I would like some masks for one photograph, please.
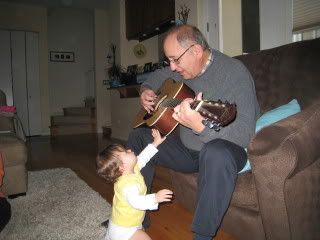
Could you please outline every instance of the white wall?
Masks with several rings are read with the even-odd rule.
[[[241,14],[241,0],[222,0],[220,6],[221,9],[220,14],[221,12],[220,21],[221,19],[220,28],[221,26],[220,35],[220,50],[225,54],[232,57],[242,54],[242,26],[241,21],[242,23]]]
[[[58,114],[63,112],[63,107],[84,106],[84,100],[87,94],[86,87],[89,75],[88,72],[92,71],[94,67],[93,30],[94,22],[92,11],[66,8],[61,8],[57,9],[48,9],[48,51],[57,51],[74,52],[75,56],[75,62],[49,62],[49,80],[50,102],[50,115]]]
[[[111,34],[112,30],[110,26],[110,14],[105,10],[101,10],[95,9],[94,17],[95,35],[94,41],[95,51],[95,68],[96,90],[96,94],[95,98],[96,100],[97,132],[102,133],[102,126],[111,126],[111,116],[110,91],[107,91],[106,86],[103,85],[103,80],[106,79],[106,71],[107,61],[108,47],[110,43]]]
[[[260,49],[267,49],[279,46],[292,42],[292,31],[293,27],[292,22],[292,0],[260,0]]]

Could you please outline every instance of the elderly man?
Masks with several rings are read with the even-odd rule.
[[[179,25],[169,30],[165,37],[163,47],[170,66],[156,71],[142,84],[140,91],[141,105],[149,112],[154,111],[154,101],[157,97],[155,93],[166,79],[170,78],[183,83],[193,90],[197,95],[197,99],[218,100],[233,102],[237,104],[237,115],[235,121],[217,132],[197,111],[191,109],[190,104],[194,99],[186,99],[179,105],[174,108],[175,113],[171,116],[180,123],[179,136],[171,133],[159,148],[159,152],[142,171],[149,190],[151,188],[154,172],[154,167],[158,164],[176,171],[187,173],[198,172],[198,181],[197,204],[192,225],[195,240],[204,239],[212,239],[220,225],[231,199],[234,189],[238,171],[242,169],[246,161],[246,153],[244,149],[248,144],[254,132],[256,120],[260,112],[256,97],[254,84],[251,75],[243,64],[239,61],[210,48],[202,33],[195,26],[185,25]],[[134,129],[130,134],[127,146],[137,154],[148,144],[152,141],[151,130],[144,127]],[[145,218],[144,226],[148,227],[148,218]]]

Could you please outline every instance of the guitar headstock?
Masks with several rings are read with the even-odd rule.
[[[214,128],[218,132],[222,126],[223,127],[227,125],[235,119],[237,111],[236,110],[236,104],[232,104],[227,101],[223,102],[221,100],[215,101],[210,101],[204,100],[202,101],[194,101],[192,104],[192,108],[197,110],[205,119],[206,117],[206,122],[210,128]]]

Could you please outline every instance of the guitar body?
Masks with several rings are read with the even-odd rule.
[[[173,107],[165,107],[161,106],[162,102],[167,99],[173,99],[182,100],[186,98],[194,98],[195,94],[192,90],[181,82],[176,82],[171,79],[167,79],[163,84],[159,90],[157,94],[156,111],[149,115],[145,109],[141,109],[134,120],[132,126],[136,128],[146,123],[149,127],[153,127],[159,130],[159,132],[166,136],[172,132],[178,124],[176,120],[172,118],[173,111]]]
[[[176,82],[171,79],[167,79],[163,84],[156,94],[157,96],[154,107],[155,110],[149,114],[145,109],[141,109],[134,120],[132,126],[136,128],[144,124],[150,127],[158,129],[161,134],[166,136],[172,132],[179,123],[172,117],[174,111],[174,107],[181,103],[185,98],[195,98],[194,92],[187,86],[181,82]],[[200,115],[204,117],[206,126],[212,128],[216,131],[219,131],[221,127],[225,126],[234,120],[236,116],[236,105],[221,101],[194,100],[190,105],[190,108],[200,113]]]

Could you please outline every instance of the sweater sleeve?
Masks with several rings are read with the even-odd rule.
[[[256,120],[260,112],[256,97],[255,88],[251,75],[245,67],[241,63],[236,70],[236,74],[229,74],[225,77],[230,78],[225,81],[234,86],[232,88],[230,87],[228,92],[223,93],[225,99],[232,103],[236,103],[237,107],[237,115],[235,120],[231,123],[225,127],[222,127],[218,132],[213,129],[206,127],[201,133],[197,134],[200,140],[204,143],[208,142],[216,138],[221,138],[235,143],[241,146],[246,147],[255,131],[255,126]]]
[[[138,155],[138,159],[137,163],[140,169],[142,169],[150,160],[158,151],[158,149],[152,144],[148,144],[146,148]]]
[[[169,69],[171,68],[167,67],[165,68],[156,70],[156,71],[149,73],[147,79],[142,83],[141,88],[147,88],[151,89],[156,92],[161,86],[166,79],[170,78],[174,78],[174,73]]]
[[[154,210],[158,208],[158,203],[156,203],[155,194],[140,195],[138,187],[135,185],[125,188],[124,188],[123,192],[126,199],[131,206],[136,209],[143,210]]]

